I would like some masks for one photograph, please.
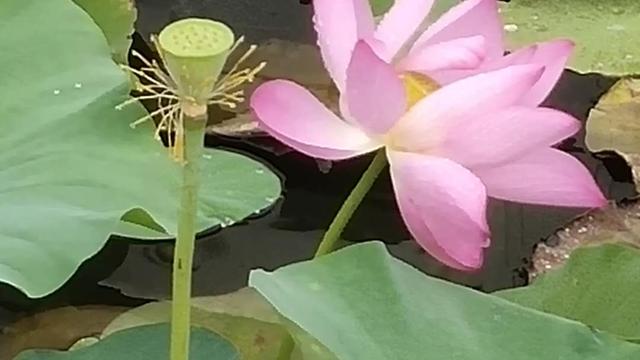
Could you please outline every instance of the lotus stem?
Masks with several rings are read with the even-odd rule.
[[[334,250],[336,243],[340,237],[345,227],[372,186],[380,173],[387,165],[385,150],[381,149],[377,153],[369,166],[363,174],[360,179],[335,216],[318,247],[314,257],[317,258]]]
[[[171,349],[171,360],[188,360],[190,335],[192,268],[196,228],[199,181],[199,165],[203,149],[204,133],[206,121],[206,106],[204,112],[191,116],[185,113],[184,122],[182,177],[180,189],[180,203],[178,213],[178,228],[174,254],[172,281]]]

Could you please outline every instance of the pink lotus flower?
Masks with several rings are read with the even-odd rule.
[[[503,28],[498,11],[497,0],[466,0],[453,7],[425,29],[429,20],[429,14],[435,0],[397,0],[376,27],[368,0],[322,0],[313,2],[315,14],[314,19],[321,53],[326,66],[340,92],[344,90],[347,66],[356,42],[361,39],[365,40],[384,61],[394,64],[397,73],[418,72],[442,85],[478,73],[501,68],[508,65],[538,63],[545,65],[545,71],[536,85],[531,88],[527,104],[535,104],[543,100],[559,78],[573,47],[571,41],[561,40],[534,45],[504,56]]]
[[[304,88],[290,81],[276,80],[262,84],[251,97],[251,106],[261,126],[273,136],[288,145],[310,156],[333,160],[350,158],[385,147],[397,201],[406,225],[419,244],[440,261],[452,267],[467,270],[480,268],[483,261],[483,251],[489,244],[489,231],[485,216],[487,196],[525,203],[577,207],[599,207],[607,202],[585,167],[574,158],[551,147],[578,131],[580,123],[565,113],[551,109],[535,107],[541,102],[539,93],[547,93],[554,84],[540,81],[546,72],[541,64],[513,65],[464,78],[443,87],[413,104],[405,90],[405,85],[395,69],[377,55],[367,42],[358,41],[345,74],[343,86],[343,120],[333,113]]]

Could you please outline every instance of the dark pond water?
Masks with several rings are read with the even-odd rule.
[[[368,156],[335,164],[329,173],[321,173],[312,159],[293,153],[277,156],[246,141],[236,141],[211,137],[206,140],[208,146],[223,146],[247,153],[272,165],[285,179],[285,196],[268,215],[202,238],[198,241],[194,277],[194,295],[211,295],[229,292],[244,286],[250,269],[258,267],[273,269],[285,264],[311,257],[322,233],[370,160]],[[396,208],[388,174],[384,174],[378,180],[346,230],[345,238],[352,242],[380,239],[387,243],[392,253],[426,272],[487,291],[524,284],[525,276],[523,271],[535,245],[580,213],[574,210],[522,205],[497,201],[490,203],[490,221],[493,234],[485,268],[474,274],[457,273],[440,266],[409,240]],[[5,286],[0,287],[0,326],[22,314],[56,306],[100,303],[130,305],[137,305],[147,299],[167,298],[170,289],[171,251],[170,244],[149,245],[112,239],[102,251],[84,264],[75,276],[60,290],[45,299],[28,300],[16,291]],[[217,1],[175,0],[138,0],[139,16],[138,28],[143,36],[156,32],[171,20],[192,15],[221,19],[233,25],[237,33],[244,33],[252,42],[275,38],[311,42],[314,35],[309,20],[309,8],[299,4],[297,0],[258,1],[252,0]],[[579,75],[567,72],[548,101],[548,105],[566,111],[583,120],[600,95],[614,82],[597,75]],[[634,194],[629,170],[621,159],[611,156],[605,160],[586,153],[582,133],[561,146],[587,164],[610,199],[621,199]],[[137,37],[136,47],[144,46]]]

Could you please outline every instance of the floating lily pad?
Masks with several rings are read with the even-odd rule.
[[[69,0],[5,0],[0,3],[0,23],[10,31],[0,32],[0,46],[11,51],[0,52],[0,66],[3,70],[0,86],[0,201],[0,280],[14,286],[33,298],[47,295],[64,283],[83,261],[100,250],[123,216],[145,227],[162,230],[167,234],[175,234],[179,178],[178,164],[170,160],[166,150],[152,138],[151,124],[132,130],[128,124],[145,114],[143,107],[134,105],[119,111],[114,106],[128,98],[128,78],[111,59],[111,52],[100,29],[83,10]],[[241,155],[215,150],[205,154],[198,224],[203,228],[223,224],[230,224],[271,205],[280,194],[280,181],[262,165]]]
[[[582,324],[520,306],[499,298],[424,275],[414,268],[390,256],[381,242],[371,242],[354,245],[314,260],[286,266],[271,273],[256,269],[250,276],[250,285],[256,288],[283,314],[319,340],[342,360],[356,360],[421,359],[426,357],[437,359],[478,360],[512,359],[617,360],[630,359],[640,356],[640,346],[620,340],[608,334],[595,331]]]
[[[197,326],[201,326],[220,334],[236,346],[244,359],[249,360],[285,359],[298,360],[338,360],[329,351],[316,340],[294,324],[285,319],[260,295],[254,289],[246,288],[233,293],[219,296],[193,298],[192,323]],[[171,308],[169,302],[156,302],[147,304],[129,311],[121,315],[105,328],[103,335],[108,336],[115,332],[132,327],[169,321]]]
[[[199,217],[197,224],[200,236],[218,227],[224,228],[245,219],[249,216],[261,214],[279,199],[281,191],[281,180],[266,165],[240,154],[227,151],[212,149],[204,149],[201,164],[201,186],[199,196]],[[113,234],[140,240],[170,240],[174,238],[174,232],[168,233],[156,225],[144,211],[134,210],[126,214],[114,230]],[[164,202],[164,197],[158,197],[157,201]]]
[[[640,73],[640,49],[637,45],[637,40],[640,36],[640,3],[636,0],[609,0],[605,1],[589,0],[514,0],[502,4],[501,11],[504,20],[508,46],[513,49],[528,45],[534,42],[551,40],[557,38],[567,38],[576,42],[576,49],[569,63],[570,67],[579,72],[595,72],[611,75],[624,75]]]
[[[606,244],[594,247],[583,247],[574,251],[566,264],[560,269],[548,272],[540,277],[530,286],[498,292],[497,295],[521,305],[578,321],[629,340],[640,341],[640,307],[637,302],[640,297],[640,249],[624,244]]]
[[[595,152],[609,150],[617,152],[627,161],[633,170],[636,187],[640,190],[640,79],[624,78],[616,83],[599,101],[597,105],[590,111],[586,126],[586,144],[590,150]]]
[[[15,360],[143,360],[169,359],[169,344],[170,327],[164,324],[137,327],[125,330],[114,334],[90,346],[71,351],[32,350],[21,353]],[[236,350],[233,345],[218,335],[202,328],[194,328],[191,333],[190,352],[190,360],[241,360],[240,354]]]
[[[134,26],[137,16],[137,12],[133,0],[72,0],[79,6],[88,13],[102,30],[112,50],[113,59],[123,64],[127,62],[127,55],[132,42],[131,37],[134,31]]]

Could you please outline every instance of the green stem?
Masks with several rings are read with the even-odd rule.
[[[185,132],[184,137],[184,162],[182,166],[182,182],[180,190],[181,201],[178,213],[178,231],[174,253],[172,292],[171,349],[170,360],[187,360],[189,356],[190,326],[192,271],[192,266],[196,231],[195,222],[197,211],[197,205],[199,182],[199,165],[202,154],[206,116],[206,112],[195,117],[190,117],[185,114],[184,123]]]
[[[314,258],[324,255],[332,251],[344,228],[353,215],[366,194],[370,189],[378,176],[387,164],[385,150],[381,148],[376,155],[369,166],[360,179],[336,215],[325,234],[316,252]]]

